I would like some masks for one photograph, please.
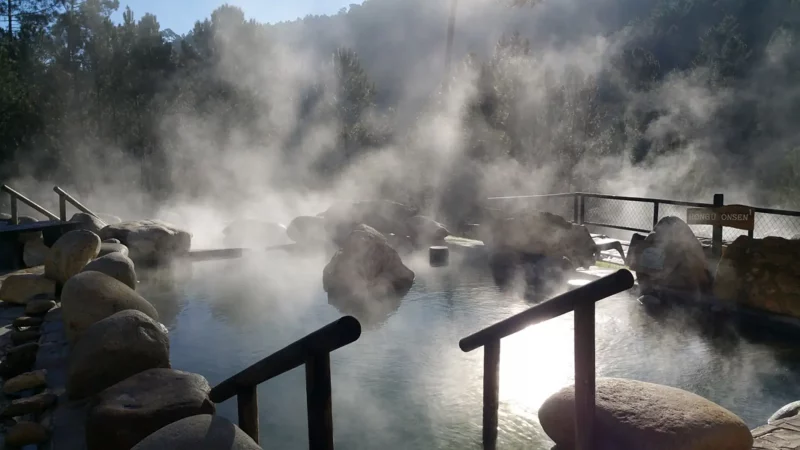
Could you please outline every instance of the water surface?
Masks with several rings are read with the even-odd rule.
[[[411,264],[418,274],[413,289],[388,316],[367,321],[360,340],[331,354],[335,442],[339,449],[480,449],[482,386],[482,350],[464,354],[456,345],[461,338],[533,305],[517,294],[498,291],[489,275],[455,267],[433,269],[418,261]],[[275,255],[241,260],[196,263],[171,274],[165,273],[142,284],[141,293],[154,303],[170,332],[172,367],[203,374],[212,385],[341,316],[321,289],[322,258],[300,258]],[[751,428],[763,424],[776,409],[800,397],[800,367],[796,345],[783,341],[749,340],[730,333],[707,333],[682,316],[653,317],[627,293],[599,302],[597,308],[597,369],[599,375],[624,377],[676,386],[707,397],[739,414]],[[501,364],[499,448],[551,449],[552,443],[539,427],[536,412],[547,396],[573,381],[572,313],[527,329],[502,341]],[[304,369],[298,368],[259,386],[261,441],[263,448],[307,449]],[[236,421],[235,399],[219,405],[219,413]]]

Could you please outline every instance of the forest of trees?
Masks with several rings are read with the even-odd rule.
[[[422,48],[444,60],[444,17],[433,15],[420,0],[368,0],[329,17],[317,16],[271,26],[248,20],[240,9],[224,5],[183,36],[161,28],[155,16],[125,10],[120,23],[111,19],[120,6],[118,0],[3,0],[0,4],[4,24],[0,44],[0,179],[8,180],[25,173],[88,191],[119,175],[116,165],[136,162],[131,180],[158,201],[179,189],[203,195],[200,165],[207,153],[186,153],[187,117],[202,128],[203,147],[222,152],[232,143],[263,150],[263,157],[286,168],[273,175],[275,184],[300,184],[305,189],[325,189],[364,156],[383,151],[420,152],[418,130],[468,79],[474,89],[457,112],[463,150],[435,186],[406,180],[401,193],[387,180],[386,192],[424,202],[438,195],[438,203],[459,205],[487,192],[481,180],[488,167],[524,174],[546,165],[552,178],[544,190],[596,189],[614,166],[655,167],[671,155],[703,155],[669,187],[675,196],[691,197],[704,188],[724,187],[738,176],[757,187],[756,200],[772,205],[800,208],[800,128],[793,125],[800,109],[800,2],[793,0],[602,0],[584,8],[580,17],[548,4],[573,0],[545,0],[507,13],[508,4],[492,4],[506,20],[491,23],[491,36],[466,22],[460,32],[451,75],[438,69],[414,76],[412,62],[424,59]],[[590,68],[574,51],[591,36],[602,37],[607,45],[597,52]],[[89,176],[82,168],[89,159],[104,170]],[[498,36],[493,50],[470,44]],[[409,94],[408,81],[414,77],[425,80],[414,84],[416,98]],[[310,135],[326,142],[308,151]],[[301,68],[310,54],[317,55],[316,64]],[[314,49],[313,53],[291,55],[293,48]],[[348,39],[337,39],[336,31],[345,29]],[[399,40],[396,30],[407,30]]]

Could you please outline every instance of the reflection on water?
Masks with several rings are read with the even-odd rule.
[[[351,449],[480,449],[482,397],[482,350],[463,354],[457,344],[461,338],[531,306],[519,293],[499,291],[489,273],[474,273],[456,266],[432,269],[421,260],[410,263],[418,274],[413,288],[401,302],[365,329],[357,342],[332,354],[334,430],[337,447]],[[173,367],[206,375],[212,385],[342,315],[320,288],[325,257],[252,257],[245,260],[195,263],[189,280],[143,282],[141,293],[155,304],[170,332]],[[597,369],[600,376],[619,376],[676,386],[703,395],[739,414],[754,428],[780,407],[800,397],[800,357],[795,343],[758,342],[738,335],[725,325],[702,333],[690,314],[652,315],[626,293],[597,303]],[[500,421],[499,448],[551,449],[552,444],[539,427],[536,412],[547,396],[573,381],[572,314],[527,329],[503,340],[501,350]],[[259,395],[263,448],[307,449],[304,374],[300,368],[260,385]],[[235,400],[220,405],[219,413],[236,420]],[[577,286],[586,280],[571,280]]]

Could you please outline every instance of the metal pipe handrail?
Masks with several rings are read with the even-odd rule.
[[[531,325],[557,317],[574,310],[575,370],[575,449],[580,450],[592,450],[594,443],[594,424],[596,379],[595,362],[595,302],[628,289],[634,285],[633,275],[627,270],[623,269],[612,274],[554,298],[486,328],[461,340],[458,345],[465,353],[482,346],[484,350],[483,404],[483,446],[485,450],[492,450],[496,449],[498,422],[499,400],[500,340]]]
[[[82,212],[90,215],[96,218],[102,222],[102,219],[82,204],[68,193],[58,186],[54,186],[53,190],[59,195],[59,203],[60,217],[62,221],[67,221],[66,214],[66,202],[70,203],[76,208]]]
[[[59,220],[59,217],[49,211],[26,197],[17,191],[4,184],[0,189],[1,189],[10,195],[11,199],[12,220],[13,224],[18,224],[18,218],[17,201],[21,201],[33,209],[52,220]]]
[[[258,415],[257,386],[270,379],[303,365],[306,369],[306,393],[308,422],[309,448],[313,450],[333,450],[333,440],[331,398],[330,353],[357,340],[361,333],[361,325],[353,316],[345,316],[327,325],[257,362],[222,382],[213,388],[209,395],[212,402],[219,403],[237,396],[239,427],[258,444]]]

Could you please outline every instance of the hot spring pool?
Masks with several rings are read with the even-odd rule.
[[[481,432],[482,380],[482,350],[464,354],[458,347],[459,339],[533,305],[516,295],[499,292],[488,273],[472,273],[454,266],[434,269],[421,262],[411,265],[418,275],[412,290],[386,319],[364,323],[361,339],[331,355],[334,434],[338,449],[480,449]],[[139,291],[156,306],[170,333],[172,367],[202,374],[214,385],[256,361],[341,316],[320,287],[324,258],[261,257],[251,259],[205,262],[145,279]],[[724,333],[724,338],[703,332],[683,317],[654,318],[628,294],[622,294],[597,303],[597,376],[617,376],[677,386],[708,398],[739,414],[752,428],[762,424],[777,408],[800,398],[800,350],[795,343],[764,338],[757,341]],[[551,449],[552,443],[538,426],[537,409],[548,396],[573,380],[572,313],[527,329],[502,341],[500,399],[499,448]],[[266,449],[307,449],[305,380],[302,366],[259,386],[261,445]],[[235,398],[219,406],[218,413],[236,421]]]

